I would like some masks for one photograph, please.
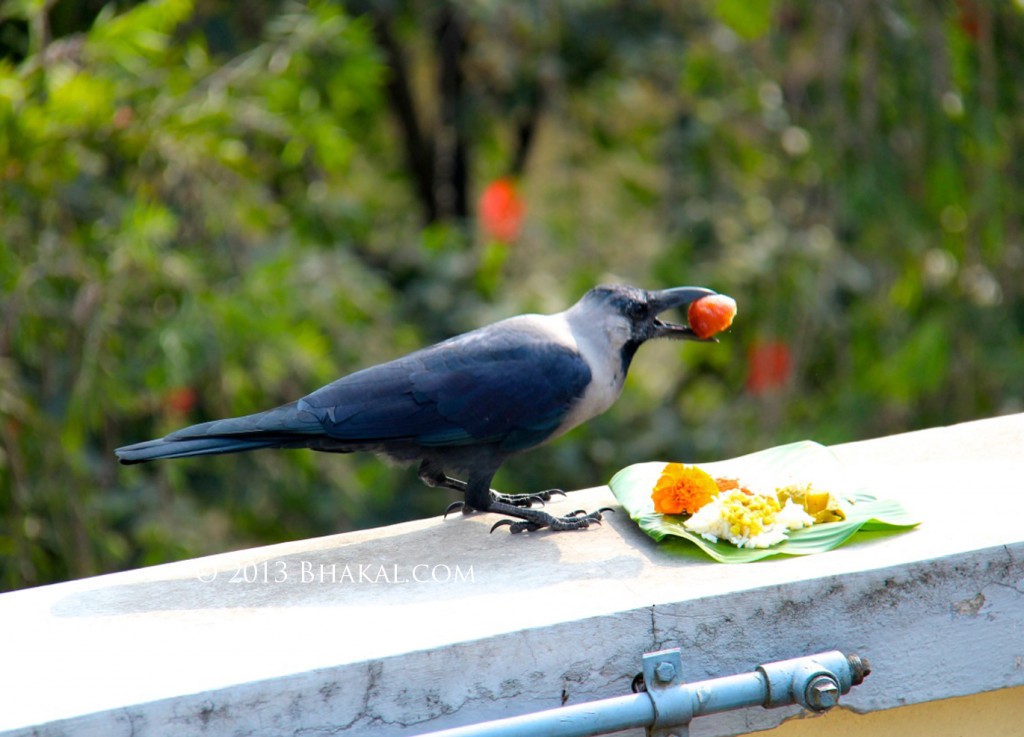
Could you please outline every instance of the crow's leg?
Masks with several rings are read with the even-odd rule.
[[[445,488],[464,493],[466,492],[467,486],[465,482],[448,476],[441,470],[425,459],[421,464],[419,471],[419,478],[423,483],[432,488]],[[472,508],[463,501],[454,501],[445,509],[444,518],[453,511],[461,509],[463,514],[468,514],[472,512]]]
[[[508,525],[512,534],[546,528],[556,531],[582,529],[601,521],[603,512],[612,510],[602,509],[588,514],[581,509],[562,517],[557,517],[540,510],[520,507],[495,500],[491,497],[490,483],[494,473],[487,475],[471,476],[466,486],[466,506],[478,510],[506,515],[515,519],[501,519],[492,527],[491,531],[503,525]]]
[[[447,476],[441,469],[434,465],[429,460],[424,460],[421,464],[419,470],[419,477],[422,482],[428,486],[434,488],[445,488],[465,493],[467,488],[467,484],[460,480]]]
[[[448,476],[439,468],[426,460],[421,463],[419,471],[419,477],[423,483],[432,488],[444,488],[466,493],[467,487],[466,482]],[[491,501],[519,507],[530,507],[536,502],[542,504],[551,499],[552,495],[559,494],[565,497],[565,492],[559,489],[551,489],[531,494],[508,495],[489,489]],[[465,513],[469,513],[474,509],[464,501],[455,501],[445,510],[445,516],[459,508]]]

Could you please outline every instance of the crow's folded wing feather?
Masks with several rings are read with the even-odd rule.
[[[585,391],[591,376],[588,366],[573,349],[545,340],[533,333],[505,330],[484,335],[479,331],[417,352],[406,357],[352,374],[328,385],[297,402],[298,409],[318,418],[327,436],[357,442],[411,441],[423,445],[458,445],[493,441],[509,453],[540,443],[556,430],[573,404]]]

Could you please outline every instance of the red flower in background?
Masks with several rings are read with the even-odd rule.
[[[515,240],[519,235],[525,214],[525,206],[514,180],[506,177],[494,180],[485,187],[479,202],[479,215],[482,228],[489,237],[507,243]]]
[[[958,7],[958,24],[965,35],[976,41],[980,39],[982,35],[982,22],[981,13],[982,11],[974,0],[957,0],[956,4]]]
[[[784,386],[788,380],[790,375],[792,364],[791,352],[787,344],[781,341],[768,340],[754,342],[750,347],[748,353],[748,364],[749,370],[746,387],[751,394],[757,395],[764,394]]]
[[[115,110],[112,120],[113,125],[117,130],[122,130],[128,127],[131,123],[134,117],[133,109],[126,105],[122,105]]]
[[[197,399],[196,391],[192,388],[187,386],[178,386],[167,391],[164,396],[164,401],[173,414],[184,415],[188,414],[195,406]]]

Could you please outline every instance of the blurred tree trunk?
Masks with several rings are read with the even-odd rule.
[[[410,78],[404,53],[396,39],[392,28],[393,20],[387,13],[380,11],[373,14],[375,36],[384,53],[390,73],[387,83],[388,103],[401,131],[405,161],[421,207],[424,221],[430,224],[438,219],[438,212],[434,189],[434,164],[433,143],[423,131],[413,97]]]
[[[467,47],[466,24],[457,6],[446,4],[438,10],[433,27],[433,38],[437,61],[437,124],[434,130],[428,130],[416,105],[407,59],[394,31],[394,17],[385,10],[372,10],[375,35],[384,53],[390,72],[387,87],[389,105],[401,132],[405,161],[420,207],[424,223],[464,220],[470,216],[469,175],[469,142],[466,130],[466,109],[463,61]]]
[[[466,134],[466,105],[464,97],[464,78],[462,62],[467,46],[464,22],[459,11],[453,5],[447,5],[440,11],[435,32],[438,60],[439,121],[435,139],[435,195],[439,217],[446,220],[463,220],[469,217],[468,140]]]

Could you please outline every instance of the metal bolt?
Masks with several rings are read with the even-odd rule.
[[[812,679],[805,692],[805,698],[809,707],[816,711],[822,712],[830,709],[838,704],[840,691],[837,681],[829,675],[819,675]]]
[[[862,658],[856,654],[852,654],[847,657],[851,673],[852,685],[860,685],[863,681],[865,677],[871,673],[870,663],[866,658]]]
[[[660,662],[655,669],[655,677],[658,682],[663,683],[670,683],[676,677],[676,670],[674,665],[669,662]]]

